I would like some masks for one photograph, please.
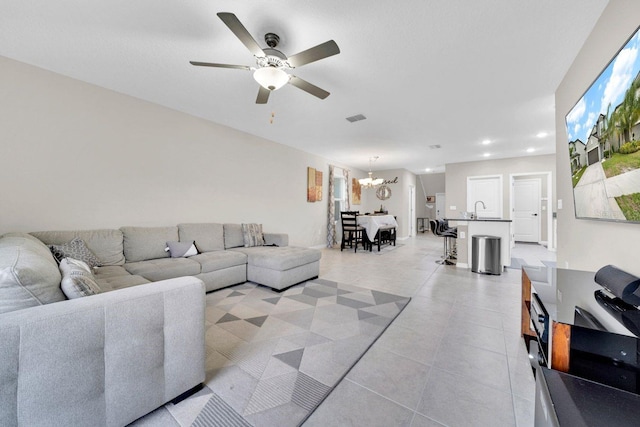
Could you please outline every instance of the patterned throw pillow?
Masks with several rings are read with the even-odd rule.
[[[262,229],[262,224],[257,224],[254,223],[250,224],[241,224],[243,233],[244,247],[264,246],[264,239]]]
[[[68,299],[73,299],[97,294],[101,291],[91,271],[91,268],[83,261],[67,257],[62,259],[60,263],[60,269],[62,276],[61,288],[63,292]]]
[[[94,253],[89,249],[81,238],[76,237],[69,242],[59,245],[50,245],[49,247],[52,253],[58,262],[61,263],[62,259],[67,257],[82,261],[89,265],[91,268],[96,267],[101,265],[100,261]]]
[[[166,251],[170,252],[171,259],[172,258],[187,257],[199,254],[194,241],[186,242],[168,241]]]

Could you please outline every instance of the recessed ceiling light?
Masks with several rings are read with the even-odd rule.
[[[547,132],[540,132],[535,136],[538,138],[543,138],[549,135],[548,134]]]
[[[482,141],[483,146],[484,145],[487,145],[491,143],[492,142],[488,139],[486,139]]]
[[[535,148],[529,148],[525,151],[528,153],[533,153],[535,150]]]
[[[484,153],[483,156],[485,157],[489,157],[490,155],[490,153]]]
[[[425,168],[426,173],[427,172],[430,172],[431,170],[431,168]]]

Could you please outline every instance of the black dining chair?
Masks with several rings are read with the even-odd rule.
[[[341,243],[341,251],[347,246],[354,248],[354,252],[357,252],[357,247],[359,242],[365,250],[367,247],[364,235],[365,229],[361,226],[357,224],[357,218],[359,214],[359,211],[341,211],[342,238]]]
[[[391,245],[396,246],[396,227],[392,225],[382,226],[378,229],[374,241],[368,243],[369,249],[371,252],[374,245],[377,245],[378,253],[381,248],[381,244],[385,244],[387,243]]]

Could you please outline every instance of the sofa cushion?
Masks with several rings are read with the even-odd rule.
[[[220,270],[239,265],[247,264],[247,256],[243,253],[232,251],[214,251],[197,255],[189,258],[191,260],[197,261],[201,266],[201,272],[206,273]]]
[[[225,249],[240,247],[244,247],[244,241],[242,229],[241,224],[224,224],[224,241]]]
[[[124,267],[128,272],[135,275],[139,275],[151,281],[157,281],[184,276],[191,276],[199,274],[201,270],[200,264],[190,258],[167,258],[163,259],[156,259],[134,262],[125,264]]]
[[[91,268],[96,267],[101,265],[100,261],[94,253],[90,250],[82,239],[78,237],[60,245],[48,245],[55,258],[58,262],[62,262],[63,259],[68,257],[72,259],[79,260],[85,263]]]
[[[225,249],[224,232],[224,228],[222,224],[214,223],[193,223],[191,224],[179,224],[178,227],[180,241],[195,241],[196,246],[200,252],[220,251]]]
[[[199,254],[197,249],[194,241],[188,242],[181,242],[169,241],[165,250],[169,252],[171,258],[189,257]]]
[[[321,251],[314,249],[287,246],[285,247],[271,247],[261,246],[263,247],[239,248],[232,249],[232,251],[245,253],[248,257],[248,264],[253,266],[267,268],[282,271],[321,260]]]
[[[262,224],[257,224],[253,223],[249,224],[245,224],[241,224],[243,236],[244,247],[264,246],[264,239],[262,229]]]
[[[39,305],[66,300],[65,296],[60,288],[61,275],[57,264],[47,246],[33,236],[23,233],[9,233],[0,237],[0,313],[8,312]]]
[[[60,270],[62,274],[61,288],[63,292],[68,299],[73,299],[97,294],[101,291],[91,271],[91,267],[83,261],[67,257],[62,259],[60,263]]]
[[[288,234],[284,233],[263,233],[264,240],[266,245],[274,246],[279,246],[281,247],[288,246]]]
[[[169,227],[123,227],[120,229],[123,233],[124,239],[124,253],[127,263],[154,259],[169,258],[169,253],[165,251],[167,241],[178,241],[178,229],[175,225]]]
[[[90,250],[95,254],[100,261],[100,265],[104,266],[111,265],[122,265],[125,261],[123,250],[123,235],[120,230],[112,229],[98,229],[94,230],[56,231],[31,232],[31,234],[43,242],[47,245],[59,245],[68,242],[77,237],[82,239]]]
[[[104,292],[149,283],[151,282],[140,275],[131,275],[123,266],[104,266],[94,269],[94,276],[102,292]]]

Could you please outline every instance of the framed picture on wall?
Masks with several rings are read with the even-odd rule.
[[[320,171],[316,170],[315,173],[315,184],[316,196],[315,201],[322,201],[323,185],[322,186],[323,177],[323,173]]]
[[[313,202],[322,201],[323,191],[323,172],[311,167],[307,167],[307,202]]]
[[[360,184],[358,179],[354,178],[352,178],[351,195],[351,203],[354,205],[360,205],[361,203],[361,184]]]
[[[426,202],[429,203],[435,203],[436,199],[435,196],[426,196]]]
[[[307,202],[316,202],[316,188],[315,190],[316,182],[316,172],[315,168],[307,167]]]

